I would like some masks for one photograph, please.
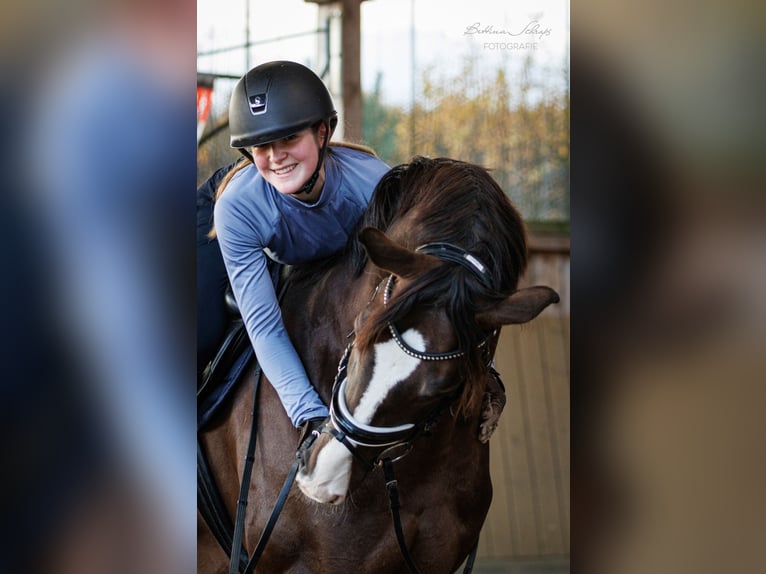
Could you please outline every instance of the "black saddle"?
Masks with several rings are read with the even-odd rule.
[[[246,369],[255,358],[255,354],[246,331],[237,303],[230,286],[225,293],[226,305],[231,321],[225,337],[216,355],[203,372],[198,384],[197,398],[198,420],[198,431],[203,430],[230,396],[240,381]],[[269,260],[269,272],[280,302],[283,294],[279,288],[283,266]]]
[[[197,397],[198,421],[198,431],[203,429],[210,421],[235,388],[245,370],[255,356],[236,302],[232,292],[228,289],[225,296],[227,309],[231,318],[231,322],[223,341],[216,355],[205,369],[198,384]]]

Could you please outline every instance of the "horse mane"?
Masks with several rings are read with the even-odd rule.
[[[488,309],[514,292],[527,264],[527,242],[526,229],[520,214],[486,168],[474,164],[447,158],[428,158],[418,156],[408,163],[398,165],[387,172],[377,184],[370,202],[344,250],[324,260],[291,269],[289,280],[296,283],[315,284],[329,271],[339,265],[347,265],[351,275],[360,276],[367,263],[367,255],[357,233],[366,227],[375,227],[406,248],[412,249],[429,242],[444,241],[463,248],[484,263],[489,275],[489,288],[472,273],[457,264],[447,263],[423,274],[394,296],[387,306],[370,315],[361,331],[356,333],[356,344],[362,348],[370,346],[387,331],[388,322],[396,322],[420,305],[438,305],[445,309],[461,349],[467,350],[461,362],[465,384],[454,410],[467,418],[478,414],[486,382],[488,345],[494,350],[496,339],[483,343],[492,335],[476,324],[475,313]]]
[[[381,309],[369,317],[362,332],[357,334],[356,345],[370,345],[387,329],[387,325],[406,315],[414,307],[420,304],[442,305],[452,324],[460,348],[467,351],[463,363],[465,384],[456,409],[466,417],[478,414],[487,374],[487,353],[481,343],[490,335],[476,324],[475,314],[501,301],[514,291],[527,263],[526,230],[520,214],[485,168],[455,159],[415,157],[411,162],[394,167],[379,182],[358,228],[373,227],[385,232],[392,239],[410,249],[435,241],[443,241],[461,247],[483,262],[489,273],[489,289],[472,273],[457,264],[445,263],[415,279],[408,288],[397,294],[385,309]],[[364,268],[367,258],[361,245],[355,241],[349,247],[357,274]]]
[[[526,229],[519,213],[486,168],[470,163],[448,158],[429,158],[418,156],[408,163],[398,165],[387,172],[378,183],[358,228],[373,227],[387,233],[393,239],[407,248],[413,249],[427,242],[445,241],[464,248],[487,265],[491,274],[491,283],[496,290],[507,295],[515,289],[527,263]],[[366,265],[366,254],[353,235],[351,249],[357,268]]]
[[[438,305],[444,308],[458,340],[459,348],[467,351],[462,361],[464,383],[462,393],[455,406],[455,411],[467,418],[476,415],[480,408],[487,375],[487,344],[493,352],[496,340],[476,324],[475,315],[504,299],[514,291],[527,265],[527,248],[526,229],[520,214],[486,168],[474,164],[447,158],[428,158],[419,156],[388,171],[377,184],[370,202],[344,250],[324,260],[292,268],[289,277],[291,283],[315,284],[329,271],[339,265],[347,265],[352,276],[360,276],[367,263],[367,255],[357,233],[366,227],[379,229],[405,247],[412,249],[429,242],[444,241],[463,248],[484,263],[489,273],[489,289],[472,273],[459,265],[447,263],[421,275],[405,289],[395,295],[387,307],[371,314],[362,330],[356,333],[356,344],[362,348],[371,345],[386,331],[389,322],[395,322],[420,305]]]

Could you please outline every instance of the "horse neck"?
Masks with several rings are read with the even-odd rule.
[[[348,333],[345,326],[351,326],[362,305],[366,303],[369,293],[367,272],[357,275],[351,265],[347,263],[332,268],[321,280],[316,282],[312,290],[313,305],[310,312],[315,320],[327,316],[333,317],[340,333],[345,338]]]
[[[348,261],[330,268],[319,277],[312,280],[302,280],[287,290],[282,306],[283,318],[296,348],[300,355],[311,381],[318,385],[317,389],[325,402],[329,401],[332,382],[353,326],[354,319],[369,297],[369,279],[365,273],[358,277]]]

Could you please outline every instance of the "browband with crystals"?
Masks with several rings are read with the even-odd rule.
[[[448,360],[458,358],[465,355],[465,350],[460,350],[449,352],[437,353],[421,352],[407,344],[404,340],[401,334],[392,322],[388,322],[388,327],[393,339],[403,352],[411,356],[420,360],[431,361]],[[395,279],[395,275],[391,274],[388,278],[383,294],[383,299],[384,305],[387,305],[391,295]],[[484,347],[487,343],[498,331],[494,330],[477,346],[480,348]]]

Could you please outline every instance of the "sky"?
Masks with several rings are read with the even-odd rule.
[[[407,107],[417,89],[422,70],[429,67],[449,72],[461,63],[461,59],[472,53],[477,64],[491,69],[504,68],[512,75],[526,58],[531,58],[556,89],[563,89],[565,80],[562,71],[567,66],[569,37],[569,0],[516,0],[512,2],[495,0],[370,0],[362,3],[362,87],[367,93],[374,88],[377,76],[381,74],[381,91],[384,102]],[[198,53],[245,43],[246,2],[250,2],[250,40],[259,42],[304,33],[302,36],[261,43],[253,47],[248,62],[243,51],[198,57],[198,71],[241,76],[249,67],[274,59],[292,59],[316,69],[322,64],[318,53],[324,48],[320,35],[315,33],[319,26],[317,5],[303,0],[281,0],[277,3],[263,0],[197,0]],[[412,35],[414,21],[415,74],[412,65]]]

